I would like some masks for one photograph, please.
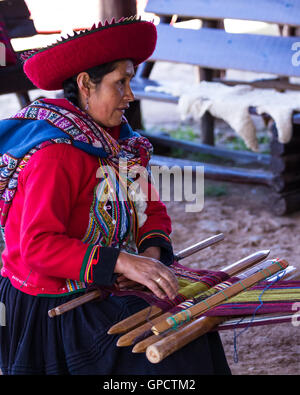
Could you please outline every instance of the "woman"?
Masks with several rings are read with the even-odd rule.
[[[6,245],[2,256],[1,301],[6,307],[6,326],[0,328],[0,366],[3,374],[173,374],[230,373],[217,333],[205,336],[156,366],[148,362],[144,355],[132,353],[129,348],[116,348],[116,337],[105,334],[111,325],[146,306],[145,302],[133,296],[108,296],[101,301],[88,303],[54,319],[47,317],[48,310],[76,297],[88,287],[107,287],[114,286],[120,290],[147,287],[156,297],[174,299],[178,290],[177,278],[168,267],[172,262],[171,223],[164,205],[157,199],[145,200],[149,191],[153,194],[153,189],[147,177],[137,174],[137,170],[147,168],[152,146],[131,129],[123,115],[134,98],[130,86],[135,67],[151,55],[156,45],[156,29],[152,23],[133,19],[123,19],[117,22],[98,26],[57,43],[50,47],[30,52],[25,55],[24,72],[39,89],[54,90],[64,88],[65,99],[51,99],[37,100],[10,119],[2,121],[0,126],[1,158],[1,226]],[[138,179],[140,188],[139,192],[133,187]]]

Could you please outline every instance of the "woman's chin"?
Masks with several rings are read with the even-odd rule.
[[[113,128],[119,126],[122,122],[123,117],[119,117],[121,118],[112,122],[108,122],[104,124],[104,123],[100,121],[94,120],[100,127],[105,128]]]

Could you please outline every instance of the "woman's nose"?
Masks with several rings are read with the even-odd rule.
[[[135,100],[135,97],[130,85],[131,84],[128,84],[125,94],[127,98],[128,101],[130,102]]]

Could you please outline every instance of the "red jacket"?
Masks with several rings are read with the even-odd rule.
[[[23,292],[33,295],[53,296],[81,290],[84,285],[84,272],[87,259],[92,247],[81,241],[86,231],[89,219],[89,212],[92,202],[94,189],[99,180],[95,176],[99,165],[97,158],[68,144],[53,144],[35,153],[21,172],[19,176],[17,191],[11,206],[5,229],[6,246],[2,255],[3,265],[1,274],[10,278],[12,285]],[[167,240],[171,230],[171,221],[167,214],[165,206],[161,201],[149,202],[146,210],[147,220],[139,230],[137,244],[141,248],[143,243],[158,239]]]

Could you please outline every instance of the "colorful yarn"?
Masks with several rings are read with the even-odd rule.
[[[164,232],[160,230],[152,230],[152,231],[145,233],[142,238],[141,238],[139,242],[138,247],[147,239],[149,239],[158,236],[163,238],[169,242],[171,242],[170,239],[169,235],[168,235]]]
[[[68,292],[72,292],[86,288],[86,284],[80,281],[68,279],[66,281],[66,286],[68,290]]]
[[[191,319],[191,315],[190,311],[186,310],[184,310],[177,315],[179,316],[171,316],[166,319],[166,320],[171,326],[173,330],[177,330],[178,328],[179,327],[185,323],[189,322]]]
[[[229,278],[226,273],[220,271],[198,270],[185,267],[174,261],[170,268],[176,276],[180,287],[178,294],[175,299],[171,300],[167,298],[163,299],[158,298],[154,294],[144,291],[139,291],[131,290],[123,291],[113,290],[113,293],[120,296],[125,295],[134,295],[140,297],[151,305],[156,305],[164,311],[174,311],[171,309],[177,309],[177,306],[183,303],[183,307],[186,302],[189,306],[194,303],[193,297],[201,292],[206,291],[211,287]]]
[[[95,245],[97,246],[93,246],[86,265],[85,269],[84,278],[84,282],[88,284],[92,283],[93,281],[92,273],[93,273],[92,269],[92,265],[97,263],[99,258],[99,246]]]
[[[233,340],[234,348],[234,356],[233,358],[235,363],[238,363],[238,358],[237,341],[238,337],[248,329],[251,325],[258,311],[263,305],[262,297],[265,292],[274,284],[280,280],[282,276],[285,273],[282,273],[282,275],[277,275],[275,279],[267,284],[258,297],[259,304],[257,306],[254,311],[250,321],[246,327],[244,328],[237,334],[237,328],[239,324],[243,321],[244,317],[243,316],[236,325],[236,328],[234,328],[234,342]]]
[[[266,281],[261,282],[258,286],[253,287],[247,291],[243,291],[237,295],[231,298],[227,301],[213,308],[209,311],[205,313],[205,315],[214,316],[227,316],[250,315],[256,311],[256,314],[262,314],[282,312],[291,312],[293,303],[300,300],[300,281],[289,281],[281,280],[275,283]],[[256,308],[259,306],[259,312]]]

